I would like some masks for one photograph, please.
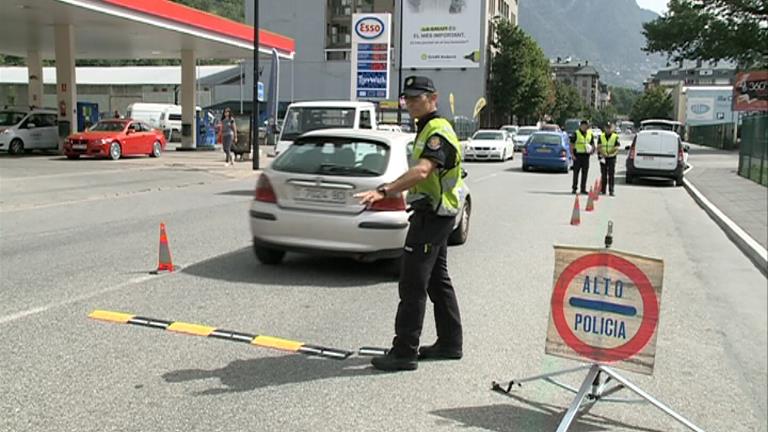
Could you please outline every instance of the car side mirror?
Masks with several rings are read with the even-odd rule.
[[[689,153],[690,147],[690,146],[686,144],[685,146],[684,144],[683,151],[687,153],[688,151]]]
[[[472,138],[470,137],[466,139],[468,140],[466,141],[472,141]]]
[[[623,148],[626,150],[630,150],[631,146],[629,145],[627,145]]]
[[[468,172],[464,169],[462,168],[461,178],[463,179],[467,177],[468,176]]]

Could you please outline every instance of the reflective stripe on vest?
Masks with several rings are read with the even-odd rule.
[[[616,144],[618,137],[617,133],[612,133],[610,139],[606,141],[605,134],[602,134],[600,138],[605,153],[609,156],[613,154]]]
[[[434,135],[438,135],[446,140],[455,149],[455,158],[454,167],[448,170],[440,169],[433,170],[425,179],[410,189],[407,198],[408,202],[412,203],[425,198],[429,199],[435,212],[442,216],[454,216],[458,214],[461,203],[460,192],[462,183],[461,174],[461,147],[458,139],[450,123],[445,119],[437,117],[430,120],[419,134],[416,139],[411,157],[411,167],[417,164],[423,152],[427,140]]]
[[[587,153],[587,148],[585,144],[592,143],[593,139],[592,131],[588,130],[585,137],[578,128],[575,133],[576,137],[575,147],[576,153]]]

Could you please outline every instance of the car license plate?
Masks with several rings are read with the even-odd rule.
[[[85,150],[87,147],[87,145],[85,144],[73,144],[72,147],[75,150]]]
[[[539,148],[537,151],[540,153],[550,153],[551,151],[551,149],[547,148]]]
[[[654,160],[654,156],[643,156],[643,160]]]
[[[341,204],[346,203],[347,195],[346,191],[342,190],[306,187],[295,187],[294,192],[294,199],[298,201],[304,201],[321,202]]]

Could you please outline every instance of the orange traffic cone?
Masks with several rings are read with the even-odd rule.
[[[593,198],[595,202],[599,201],[599,196],[601,189],[601,181],[602,181],[601,177],[598,177],[595,182],[594,191],[594,196]]]
[[[579,197],[580,196],[576,195],[571,219],[570,224],[573,225],[580,225],[580,206]]]
[[[171,272],[175,270],[174,269],[169,248],[165,225],[164,223],[160,223],[160,233],[159,256],[158,267],[155,273],[158,273],[162,271],[167,271]]]
[[[588,195],[588,200],[585,209],[588,213],[594,210],[594,202],[597,198],[596,199],[597,191],[593,188],[591,188]]]

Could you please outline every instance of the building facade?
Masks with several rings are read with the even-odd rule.
[[[595,109],[604,108],[610,101],[610,94],[605,86],[601,87],[600,78],[599,74],[595,68],[589,65],[589,61],[580,62],[569,59],[564,59],[558,58],[550,62],[552,72],[556,80],[565,84],[573,86],[577,91],[584,105]]]
[[[679,65],[675,67],[662,69],[658,71],[647,80],[644,84],[646,90],[656,86],[660,86],[668,88],[672,88],[679,85],[684,87],[703,86],[732,86],[735,81],[736,71],[735,67],[727,66],[706,65],[699,61],[695,66],[685,66]]]
[[[466,2],[479,0],[330,0],[307,2],[303,0],[259,0],[260,27],[292,37],[296,43],[296,54],[293,62],[280,62],[279,101],[335,99],[340,100],[350,100],[352,21],[352,13],[392,13],[392,49],[390,53],[390,87],[388,100],[379,104],[388,115],[382,121],[390,122],[395,119],[398,101],[400,38],[400,5],[405,5],[403,12],[408,14],[412,7],[440,6],[444,3],[454,6],[465,6]],[[504,17],[516,23],[518,15],[518,0],[481,0],[482,12],[476,24],[481,30],[481,52],[478,68],[440,68],[422,69],[402,68],[402,79],[413,74],[426,75],[433,79],[441,96],[439,110],[444,115],[450,115],[448,95],[453,94],[455,102],[455,115],[471,118],[478,99],[484,96],[488,101],[487,84],[489,74],[490,36],[492,21],[497,16]],[[270,60],[260,60],[261,80],[268,87]],[[250,24],[253,18],[253,0],[246,0],[246,18]],[[247,87],[252,88],[252,77],[248,76]]]

